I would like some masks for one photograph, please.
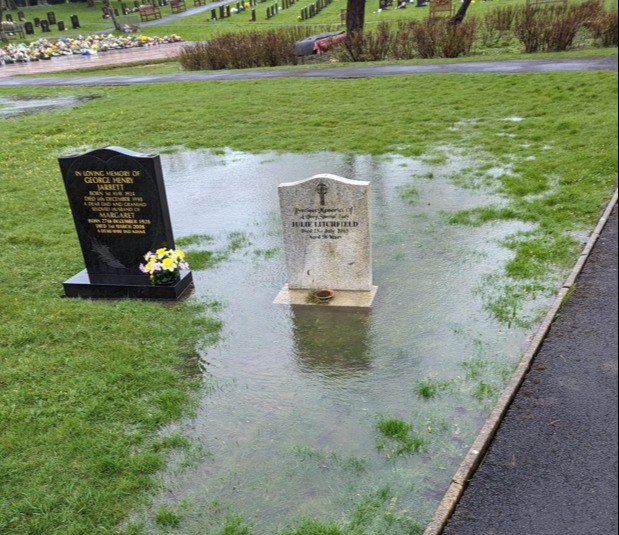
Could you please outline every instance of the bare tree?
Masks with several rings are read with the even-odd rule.
[[[0,0],[0,21],[4,20],[4,11],[7,10],[17,10],[18,8],[16,4],[15,0]]]
[[[351,37],[363,30],[365,10],[365,0],[347,0],[346,25],[347,36]]]
[[[114,27],[117,31],[121,29],[119,22],[117,20],[116,15],[114,10],[111,6],[111,4],[110,0],[103,0],[103,4],[112,21],[113,21]]]
[[[16,0],[0,0],[0,10],[15,10],[19,9],[15,1]]]
[[[468,8],[472,0],[463,0],[462,4],[454,16],[449,19],[448,23],[451,25],[455,25],[460,24],[463,20],[466,14]]]

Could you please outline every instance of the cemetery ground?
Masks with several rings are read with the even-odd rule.
[[[506,244],[514,254],[505,272],[507,282],[496,300],[488,303],[488,311],[504,322],[534,323],[536,319],[524,316],[522,306],[530,292],[552,292],[579,254],[577,234],[591,230],[617,183],[617,74],[612,72],[564,73],[405,76],[394,78],[334,80],[252,80],[202,83],[176,82],[129,87],[87,88],[1,88],[0,96],[31,98],[74,96],[79,103],[68,109],[5,118],[0,132],[2,265],[1,386],[0,416],[4,427],[0,442],[3,482],[0,501],[0,528],[7,533],[115,533],[130,510],[145,501],[169,452],[184,449],[199,456],[181,433],[159,437],[158,428],[195,410],[201,380],[196,347],[216,341],[220,324],[217,304],[189,299],[172,306],[136,301],[89,301],[60,299],[62,282],[83,266],[57,163],[58,156],[116,144],[144,152],[175,151],[179,146],[217,150],[306,152],[326,150],[352,154],[401,155],[433,161],[445,158],[443,150],[476,154],[480,166],[455,170],[450,179],[467,187],[498,192],[503,204],[451,215],[453,225],[479,225],[495,220],[515,220],[533,223],[533,230],[514,237]],[[288,529],[285,533],[347,533],[346,528],[323,525],[318,518]],[[225,262],[226,251],[205,251],[190,260],[193,269],[207,269],[215,257]],[[233,515],[218,533],[252,533],[241,517]],[[156,522],[171,529],[183,521],[175,511],[161,509]],[[385,515],[387,503],[368,502],[365,514]],[[402,194],[415,198],[414,186]],[[124,532],[139,532],[139,525]]]
[[[10,37],[7,44],[14,45],[20,42],[32,42],[38,39],[82,39],[88,36],[114,34],[116,38],[158,37],[178,36],[188,43],[204,42],[224,34],[231,34],[233,44],[236,35],[241,47],[240,36],[249,32],[266,32],[270,30],[293,30],[303,36],[330,31],[342,31],[344,27],[340,18],[340,11],[346,8],[345,0],[334,0],[309,20],[299,20],[299,13],[304,6],[300,3],[292,4],[285,9],[280,9],[275,17],[267,17],[263,11],[272,4],[257,3],[258,16],[254,22],[247,18],[249,7],[236,13],[236,3],[228,3],[227,7],[233,6],[233,12],[224,18],[212,19],[212,8],[224,7],[225,2],[193,6],[189,5],[187,10],[181,13],[172,14],[168,5],[162,6],[162,18],[142,23],[138,33],[124,34],[119,31],[114,31],[111,19],[101,17],[101,4],[96,3],[90,9],[84,2],[25,7],[21,11],[26,20],[45,19],[48,13],[53,13],[56,20],[66,22],[72,17],[79,17],[80,25],[76,29],[65,23],[65,30],[59,31],[56,24],[51,24],[49,32],[41,32],[37,25],[32,35]],[[513,17],[513,10],[524,5],[524,0],[520,0],[515,4],[510,0],[498,0],[491,2],[478,2],[472,1],[467,17],[478,20],[473,45],[466,57],[506,58],[523,53],[523,43],[516,39],[513,31],[504,29],[498,30],[497,25],[499,19]],[[416,7],[411,3],[407,9],[380,9],[368,2],[366,8],[365,21],[367,30],[379,29],[381,23],[393,23],[392,29],[400,22],[427,20],[429,6]],[[587,24],[582,24],[568,47],[571,52],[577,54],[600,54],[599,46],[605,46]],[[172,58],[156,66],[157,72],[178,72],[180,63]],[[324,63],[331,58],[330,54],[310,56],[302,59],[303,64]],[[616,12],[616,0],[607,0],[599,5]],[[112,2],[111,6],[120,12],[128,3]],[[18,11],[6,10],[6,16],[18,21]],[[345,56],[340,54],[335,57],[341,61]],[[486,23],[484,17],[491,15]],[[193,52],[188,51],[189,59]]]

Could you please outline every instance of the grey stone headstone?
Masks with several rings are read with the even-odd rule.
[[[284,245],[289,289],[329,288],[335,290],[372,291],[372,266],[370,220],[369,182],[352,180],[329,174],[320,174],[298,182],[280,184],[278,188],[283,228]]]

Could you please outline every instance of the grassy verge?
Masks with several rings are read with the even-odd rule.
[[[531,222],[533,229],[510,240],[514,254],[502,296],[520,298],[544,271],[563,269],[574,261],[578,232],[591,228],[617,181],[617,74],[607,72],[500,75],[430,75],[341,80],[259,80],[199,83],[180,82],[127,87],[62,89],[28,88],[0,89],[2,96],[34,96],[72,94],[95,97],[72,109],[6,119],[0,134],[0,160],[3,166],[0,211],[2,277],[0,371],[0,469],[4,479],[0,492],[0,530],[4,533],[113,533],[124,515],[153,483],[152,474],[163,464],[165,451],[183,441],[155,439],[157,428],[192,409],[192,389],[200,382],[195,344],[217,332],[216,313],[191,299],[173,306],[131,301],[95,302],[59,298],[63,281],[84,267],[56,162],[59,154],[114,144],[148,152],[166,147],[227,147],[244,151],[276,150],[297,152],[326,150],[355,153],[395,153],[432,160],[464,152],[477,155],[479,167],[455,171],[452,178],[470,187],[490,188],[502,194],[502,205],[460,214],[457,222],[469,224],[508,218]]]

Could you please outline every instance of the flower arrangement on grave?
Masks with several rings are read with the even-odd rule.
[[[127,36],[117,37],[112,34],[102,35],[90,35],[85,37],[80,35],[75,38],[61,38],[57,40],[39,39],[28,44],[9,44],[0,47],[0,65],[49,59],[60,56],[77,54],[88,55],[111,50],[118,50],[127,48],[146,47],[172,43],[183,42],[182,38],[176,34],[172,34],[161,37],[134,36]]]
[[[148,274],[152,283],[156,285],[170,284],[176,282],[180,277],[180,271],[189,269],[189,265],[185,260],[185,253],[178,249],[172,249],[160,248],[153,252],[149,251],[144,256],[145,263],[141,263],[139,267],[142,272]]]

